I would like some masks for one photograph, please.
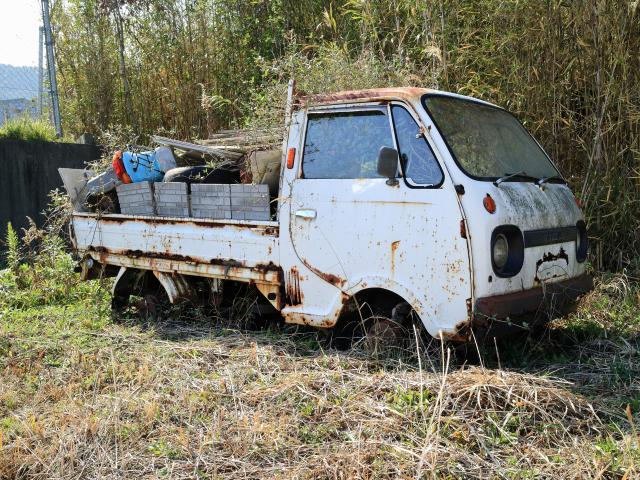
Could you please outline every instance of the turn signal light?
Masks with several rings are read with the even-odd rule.
[[[294,165],[295,156],[296,150],[295,148],[291,148],[288,150],[287,161],[287,167],[288,169],[292,169]]]
[[[493,198],[488,194],[484,197],[483,202],[483,203],[485,210],[491,214],[492,214],[496,212],[496,204]]]

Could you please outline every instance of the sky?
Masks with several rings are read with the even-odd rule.
[[[9,64],[19,66],[38,66],[38,29],[41,24],[40,0],[0,0],[0,64]]]

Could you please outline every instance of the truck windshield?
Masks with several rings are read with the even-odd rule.
[[[426,95],[423,100],[426,108],[446,142],[460,168],[468,175],[474,178],[493,181],[498,178],[517,173],[522,174],[511,177],[508,181],[522,181],[523,177],[547,178],[560,175],[545,153],[533,138],[513,115],[502,109],[463,99],[434,95]]]

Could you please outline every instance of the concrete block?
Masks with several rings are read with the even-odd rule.
[[[183,182],[159,182],[155,184],[154,195],[157,215],[161,216],[176,217],[189,217],[190,215],[188,188],[187,184]]]
[[[243,184],[239,185],[230,185],[232,219],[241,220],[255,220],[266,221],[270,220],[269,192],[268,185],[260,184]]]
[[[192,206],[192,216],[195,218],[218,219],[231,219],[231,210],[229,209],[200,208]]]
[[[227,184],[191,184],[191,193],[200,196],[228,196],[230,192],[230,186]]]
[[[122,214],[131,215],[140,215],[151,216],[155,215],[155,208],[153,192],[153,184],[150,182],[140,182],[136,183],[119,185],[116,189],[120,206],[120,210]]]
[[[231,209],[230,190],[228,184],[192,184],[190,198],[191,204],[192,216],[196,218],[223,219],[231,219]]]
[[[270,217],[270,212],[264,211],[232,211],[232,219],[235,220],[258,221],[269,221],[271,216]]]
[[[174,217],[189,217],[190,213],[188,208],[184,208],[172,206],[157,206],[159,216]]]

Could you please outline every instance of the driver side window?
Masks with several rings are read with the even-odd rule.
[[[377,162],[380,149],[384,146],[393,147],[393,138],[388,115],[385,108],[373,108],[352,112],[313,113],[309,115],[302,162],[302,177],[309,179],[336,179],[381,178],[377,171]]]
[[[392,108],[392,115],[398,144],[400,159],[407,180],[412,184],[419,186],[437,186],[443,181],[443,173],[434,154],[416,122],[408,111],[403,107],[394,104]]]

